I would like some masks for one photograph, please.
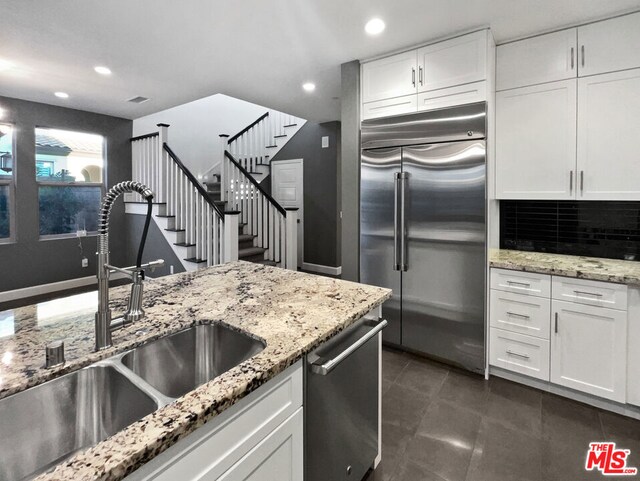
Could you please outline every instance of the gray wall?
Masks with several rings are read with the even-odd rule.
[[[340,134],[340,122],[335,121],[323,123],[307,122],[283,148],[277,153],[272,162],[302,158],[304,163],[304,262],[335,267],[340,266],[338,233],[339,213],[337,205],[338,197],[338,185],[337,170]],[[329,148],[321,148],[322,136],[329,136]]]
[[[341,142],[339,177],[340,187],[340,208],[342,212],[341,235],[342,278],[348,280],[359,281],[359,207],[360,173],[359,163],[360,155],[360,110],[359,106],[360,72],[360,65],[358,60],[342,64],[341,69]]]
[[[164,267],[156,269],[154,272],[147,273],[151,277],[159,277],[170,274],[170,266],[173,265],[174,269],[174,273],[183,272],[184,268],[160,230],[157,224],[152,220],[149,225],[149,229],[143,253],[143,263],[158,259],[164,259],[165,263]],[[127,236],[128,234],[127,251],[127,256],[131,261],[131,266],[135,263],[146,217],[145,215],[131,214],[127,214],[125,217]]]
[[[96,247],[96,237],[82,238],[84,254],[89,260],[89,268],[81,268],[81,257],[77,238],[46,240],[39,240],[38,188],[35,178],[35,135],[34,130],[36,126],[73,130],[103,135],[106,139],[107,149],[107,165],[106,180],[109,187],[120,181],[131,178],[131,150],[129,140],[132,134],[132,121],[103,115],[15,99],[0,97],[0,107],[6,111],[2,121],[15,125],[15,142],[14,159],[16,187],[14,199],[16,218],[15,242],[10,244],[0,244],[0,291],[10,290],[94,275],[96,271],[95,257]],[[111,215],[110,232],[111,261],[117,265],[127,265],[131,260],[126,257],[126,230],[123,201],[119,200],[114,207]]]

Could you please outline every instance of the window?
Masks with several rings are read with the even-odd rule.
[[[40,227],[40,236],[53,236],[73,234],[80,230],[91,232],[97,232],[98,214],[103,193],[104,149],[104,138],[99,135],[52,129],[36,128],[36,177],[38,184]]]
[[[6,124],[0,124],[0,241],[10,240],[12,232],[11,225],[13,181],[13,126]]]

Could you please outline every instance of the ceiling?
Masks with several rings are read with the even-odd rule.
[[[355,59],[364,59],[482,26],[490,26],[498,42],[588,21],[640,8],[640,0],[254,0],[219,1],[211,0],[18,0],[0,0],[0,61],[11,62],[12,68],[0,70],[0,95],[25,99],[129,118],[136,118],[212,94],[222,93],[317,121],[339,119],[340,64]],[[384,19],[388,27],[380,36],[370,37],[364,33],[364,23],[374,15]],[[110,77],[99,76],[92,68],[97,65],[106,65],[114,72]],[[300,84],[312,80],[318,87],[311,95],[303,91]],[[125,101],[136,96],[150,97],[150,101],[137,105]],[[69,99],[58,99],[53,94],[56,90],[69,93]]]

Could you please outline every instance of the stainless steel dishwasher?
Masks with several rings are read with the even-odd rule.
[[[360,481],[373,464],[378,452],[379,374],[379,333],[387,325],[387,321],[362,319],[308,355],[306,368],[305,429],[305,481]]]

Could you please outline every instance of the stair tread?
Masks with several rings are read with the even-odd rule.
[[[183,247],[193,247],[197,245],[194,243],[189,243],[183,242],[181,243],[175,243],[172,245]]]
[[[156,215],[156,217],[161,218],[174,218],[177,216],[173,215]]]
[[[208,261],[205,259],[199,259],[195,257],[191,257],[193,258],[185,258],[184,260],[188,262],[197,263],[203,263]]]
[[[261,264],[268,266],[276,267],[277,265],[277,263],[273,261],[269,260],[261,260],[254,263]]]
[[[145,201],[124,201],[125,204],[142,204],[146,205],[148,203]],[[166,205],[166,202],[152,202],[153,205]]]
[[[165,231],[174,232],[185,232],[185,229],[172,229],[166,228],[168,229],[164,229]]]
[[[266,148],[277,148],[277,145],[267,145]]]
[[[242,242],[251,241],[257,237],[256,235],[246,234],[240,234],[238,237],[239,242]]]
[[[291,123],[293,124],[284,125],[284,128],[297,126],[297,123]]]
[[[287,134],[282,134],[278,135],[275,135],[274,138],[280,138],[287,137]]]
[[[238,257],[240,258],[245,257],[249,257],[255,255],[263,254],[267,249],[259,247],[251,247],[247,248],[239,249],[238,253]]]

